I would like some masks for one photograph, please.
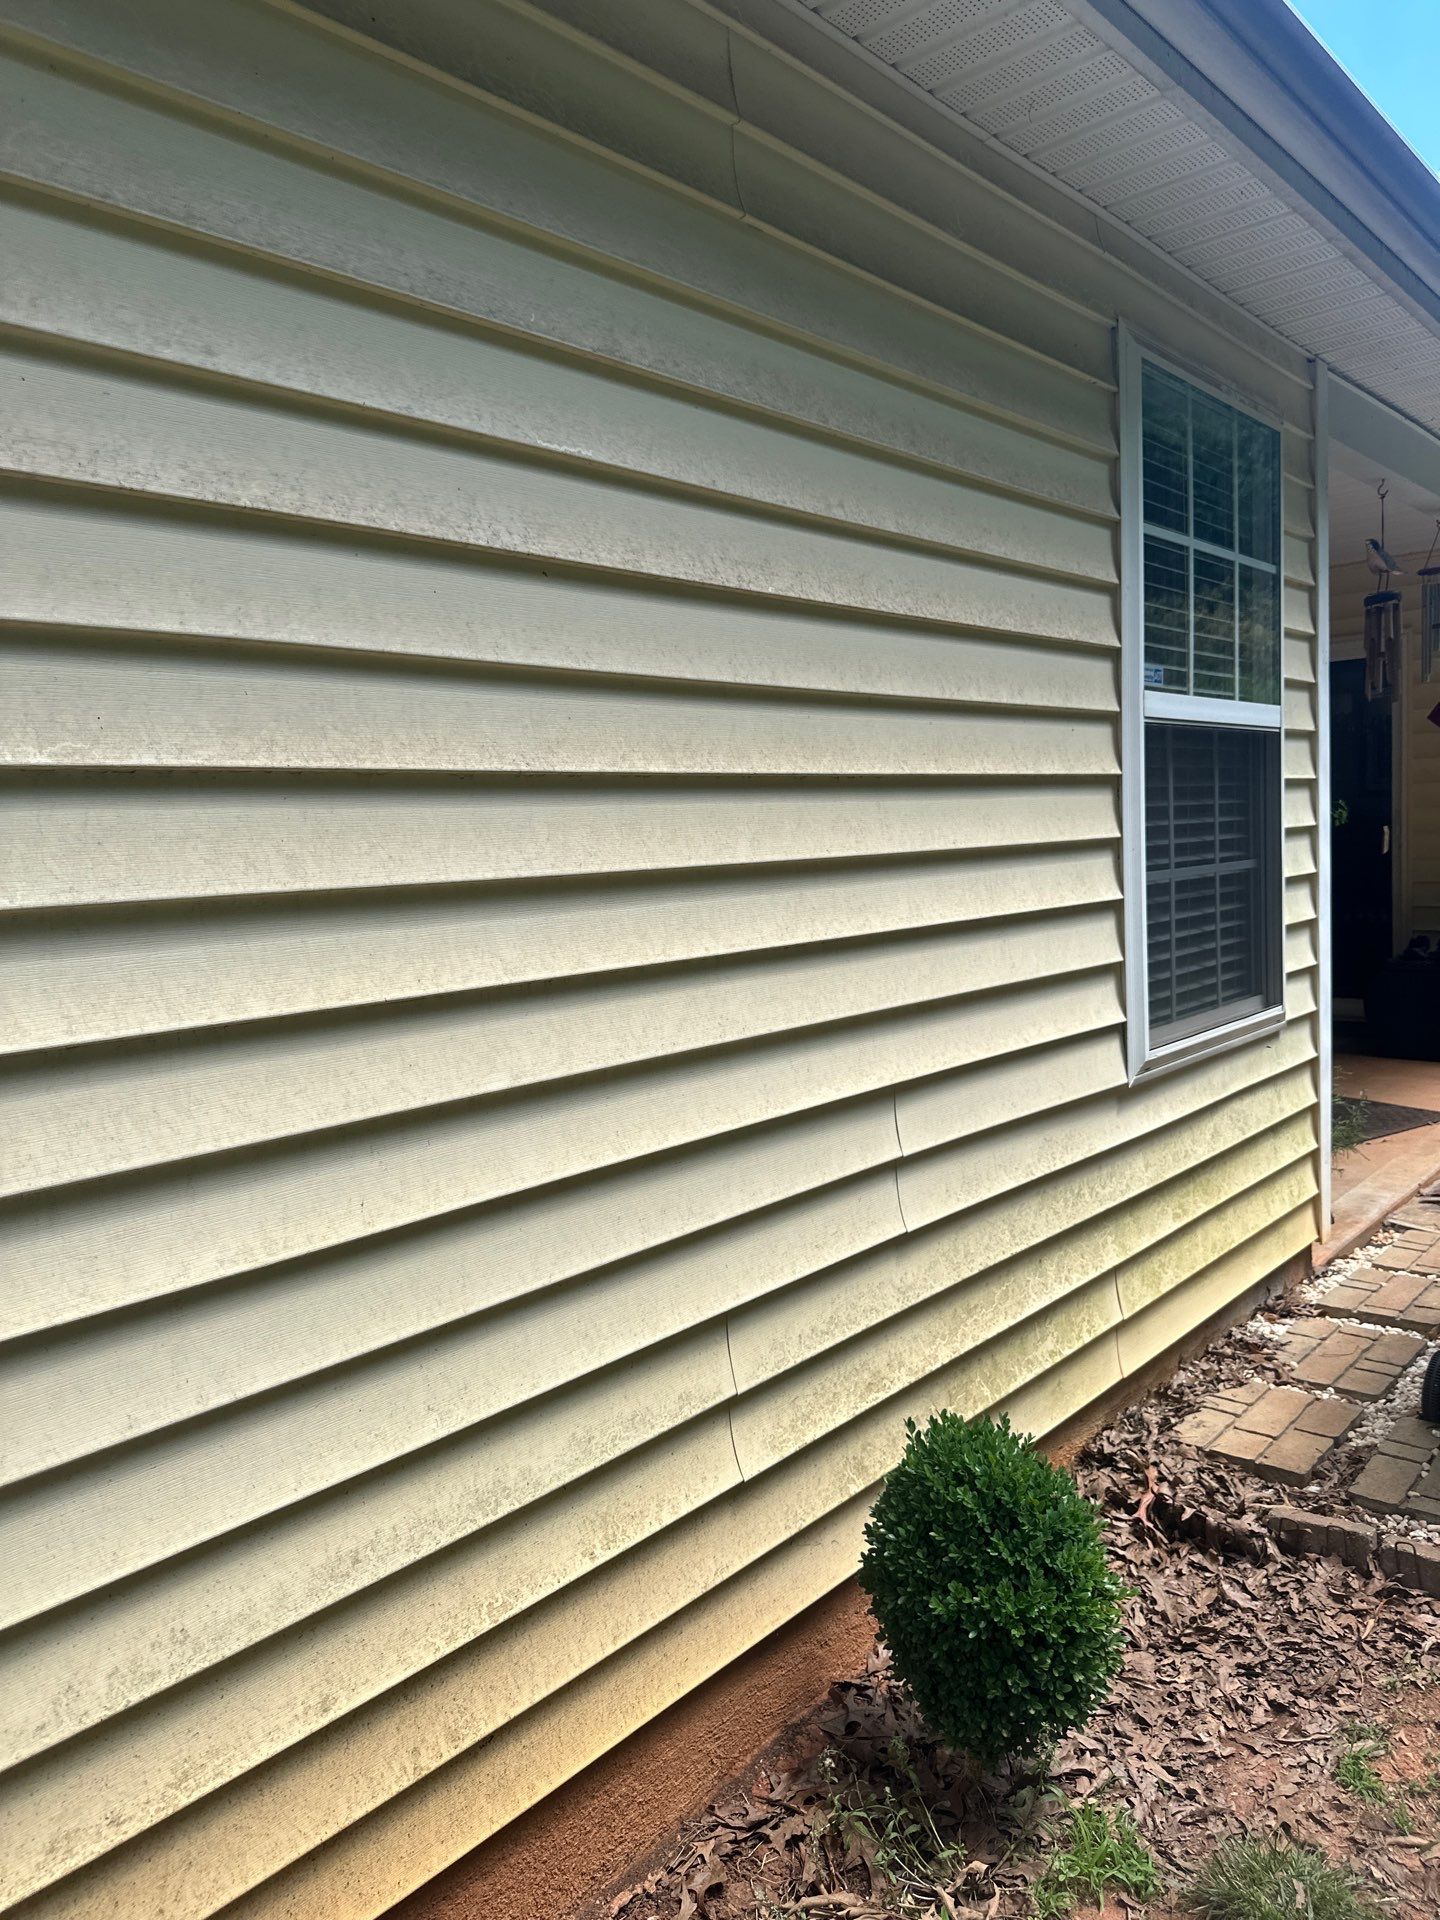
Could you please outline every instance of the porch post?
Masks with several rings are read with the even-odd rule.
[[[1329,437],[1329,378],[1327,364],[1315,358],[1312,365],[1317,651],[1316,665],[1317,783],[1317,1001],[1319,1102],[1317,1122],[1319,1164],[1317,1171],[1320,1206],[1320,1236],[1323,1240],[1331,1222],[1331,1183],[1333,1070],[1330,703],[1330,532],[1328,498]]]

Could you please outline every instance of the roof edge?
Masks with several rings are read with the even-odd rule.
[[[1440,182],[1284,0],[1066,0],[1073,10],[1130,44],[1155,70],[1210,113],[1309,205],[1434,325],[1440,325]]]

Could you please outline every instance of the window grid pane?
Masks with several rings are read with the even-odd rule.
[[[1144,630],[1146,683],[1176,692],[1190,692],[1190,609],[1189,550],[1175,542],[1147,535],[1144,544]]]
[[[1150,362],[1144,366],[1142,411],[1144,426],[1143,471],[1144,519],[1148,525],[1182,533],[1190,532],[1189,474],[1190,470],[1189,422],[1189,390],[1184,383]]]
[[[1235,610],[1235,563],[1197,550],[1193,556],[1193,667],[1192,692],[1209,697],[1235,698],[1237,640]]]
[[[1142,367],[1142,439],[1144,547],[1144,682],[1148,689],[1275,705],[1279,699],[1281,643],[1279,575],[1279,432],[1148,361]]]

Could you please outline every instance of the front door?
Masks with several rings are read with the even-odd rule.
[[[1364,661],[1332,661],[1330,715],[1331,735],[1333,991],[1337,999],[1362,999],[1373,977],[1392,955],[1392,711],[1389,702],[1364,698]]]

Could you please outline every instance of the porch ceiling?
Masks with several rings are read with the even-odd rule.
[[[1440,430],[1440,251],[1432,238],[1440,216],[1440,186],[1294,19],[1272,0],[1252,0],[1250,11],[1279,43],[1298,31],[1312,65],[1311,94],[1333,88],[1336,100],[1301,99],[1259,63],[1242,24],[1220,22],[1191,0],[947,0],[796,0],[985,141],[1010,150],[1138,234],[1301,348],[1429,428]],[[1291,123],[1285,147],[1245,117],[1257,100],[1238,106],[1224,86],[1223,61],[1207,52],[1224,38],[1230,68],[1285,103]],[[1188,47],[1162,40],[1147,14],[1190,31]],[[1328,125],[1349,104],[1358,123],[1344,140]],[[1404,218],[1401,189],[1425,209],[1425,219]],[[1336,183],[1330,188],[1310,179],[1311,163]],[[1386,207],[1386,172],[1393,174],[1395,203]]]
[[[1379,533],[1379,504],[1375,490],[1381,480],[1387,482],[1386,535],[1388,548],[1397,556],[1425,555],[1436,538],[1440,509],[1440,494],[1430,493],[1394,471],[1382,471],[1374,460],[1337,442],[1331,442],[1329,475],[1330,549],[1332,564],[1339,565],[1365,559],[1364,540]]]

